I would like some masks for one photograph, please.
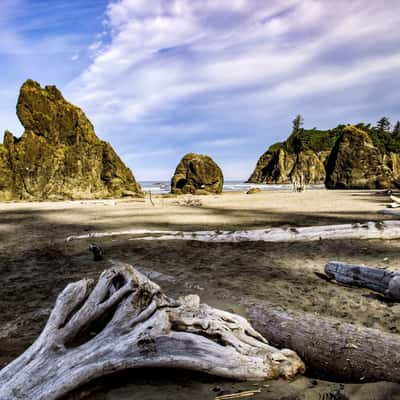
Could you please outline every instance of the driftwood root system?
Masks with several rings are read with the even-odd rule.
[[[258,380],[282,377],[290,378],[304,371],[304,364],[295,352],[287,349],[279,350],[273,347],[242,317],[201,304],[198,296],[193,295],[175,300],[166,296],[158,285],[127,264],[115,263],[114,267],[103,272],[97,282],[85,279],[68,285],[59,296],[43,331],[36,341],[18,358],[0,371],[0,400],[26,399],[45,400],[57,399],[83,384],[101,376],[121,370],[144,367],[172,367],[201,371],[218,376],[243,380]]]

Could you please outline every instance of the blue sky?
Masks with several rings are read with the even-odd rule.
[[[18,137],[23,131],[15,115],[15,106],[19,88],[25,79],[32,78],[43,84],[56,84],[67,99],[81,107],[92,121],[99,136],[111,143],[139,180],[169,179],[183,154],[191,151],[209,154],[220,164],[227,179],[247,179],[258,158],[272,142],[285,139],[290,132],[292,119],[299,113],[305,117],[305,127],[329,128],[338,124],[364,121],[373,123],[383,115],[388,116],[393,122],[400,118],[400,1],[393,0],[150,0],[0,0],[0,130],[11,129]]]

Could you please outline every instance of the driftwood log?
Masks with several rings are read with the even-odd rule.
[[[383,294],[390,299],[400,300],[400,272],[389,270],[351,264],[333,261],[325,265],[325,272],[328,278],[333,279],[340,283],[354,286],[367,288]]]
[[[186,240],[210,242],[234,242],[253,241],[276,242],[291,242],[314,241],[332,239],[396,239],[400,238],[400,221],[379,221],[373,222],[320,226],[280,228],[261,229],[237,231],[192,231],[142,230],[132,230],[101,232],[93,232],[88,234],[72,236],[67,237],[67,241],[82,239],[118,236],[124,235],[139,236],[130,240]]]
[[[266,304],[261,304],[248,306],[249,318],[255,328],[275,346],[280,347],[288,347],[296,351],[304,361],[309,371],[325,379],[351,382],[382,381],[400,382],[400,339],[398,335],[391,335],[374,329],[359,327],[349,324],[341,324],[324,319],[316,315],[280,311]]]
[[[395,197],[392,193],[390,196],[390,197],[392,201],[396,204],[399,204],[400,206],[400,197],[396,196]]]
[[[197,295],[187,296],[176,301],[166,296],[157,285],[129,265],[118,263],[102,273],[96,284],[91,280],[85,279],[68,285],[59,296],[43,331],[36,341],[18,358],[0,371],[0,400],[22,399],[31,400],[47,400],[56,399],[92,379],[121,370],[142,367],[173,367],[200,371],[223,377],[245,380],[257,380],[282,377],[290,378],[304,371],[304,365],[296,353],[288,349],[280,350],[274,348],[242,317],[201,304]]]

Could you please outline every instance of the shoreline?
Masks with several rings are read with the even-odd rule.
[[[292,191],[292,184],[289,183],[285,184],[250,183],[245,181],[233,180],[226,180],[223,185],[223,193],[237,192],[246,191],[252,188],[258,188],[264,191],[272,191],[279,190]],[[170,181],[139,181],[138,183],[141,185],[143,192],[147,193],[152,190],[152,194],[165,194],[170,193]],[[323,183],[319,184],[306,185],[307,190],[325,189],[325,185]]]

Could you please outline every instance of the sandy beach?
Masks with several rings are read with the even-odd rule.
[[[204,243],[192,241],[157,241],[131,240],[131,235],[98,238],[95,243],[103,247],[105,254],[104,261],[94,262],[88,249],[91,239],[66,242],[67,236],[114,230],[141,229],[202,230],[206,229],[231,230],[276,227],[293,227],[395,219],[376,212],[388,206],[389,199],[372,191],[330,191],[321,189],[297,193],[286,191],[265,191],[251,195],[235,192],[204,196],[153,196],[153,205],[147,197],[143,200],[7,203],[0,203],[0,274],[2,285],[0,296],[0,367],[20,354],[38,335],[46,320],[57,295],[66,284],[84,277],[95,277],[108,266],[110,258],[127,262],[153,275],[171,296],[193,293],[199,294],[203,302],[244,315],[246,302],[267,301],[284,309],[316,313],[324,317],[375,328],[394,334],[399,334],[400,305],[383,302],[370,296],[370,291],[331,284],[316,277],[314,272],[321,272],[327,261],[337,260],[400,270],[400,244],[396,241],[369,240],[325,241],[306,243]],[[217,394],[255,388],[262,390],[254,399],[400,399],[400,387],[393,384],[343,384],[324,381],[311,376],[301,377],[292,382],[235,383],[178,371],[160,371],[156,374],[152,371],[129,372],[91,384],[71,395],[69,399],[213,399]],[[331,397],[336,393],[346,397]]]

